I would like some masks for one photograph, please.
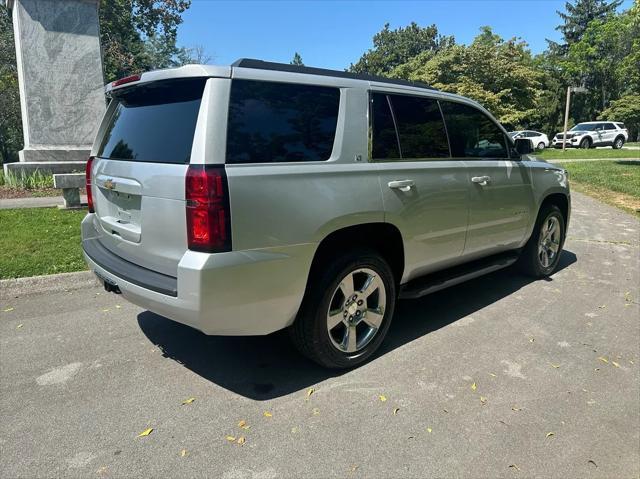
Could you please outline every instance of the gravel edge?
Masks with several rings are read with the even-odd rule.
[[[28,277],[21,278],[0,280],[0,299],[11,298],[29,295],[36,294],[74,290],[85,288],[99,287],[100,285],[92,271],[82,271],[80,272],[62,273],[58,274]]]

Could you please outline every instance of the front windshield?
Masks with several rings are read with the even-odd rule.
[[[579,124],[575,126],[569,131],[594,131],[598,125],[596,124]]]

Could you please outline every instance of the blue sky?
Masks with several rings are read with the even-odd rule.
[[[179,44],[185,46],[202,45],[213,59],[212,63],[225,65],[244,57],[289,63],[296,50],[300,53],[306,65],[344,70],[372,45],[372,37],[389,21],[391,28],[403,27],[413,21],[423,26],[435,23],[442,34],[454,35],[458,43],[470,43],[482,25],[492,26],[495,32],[506,38],[517,36],[527,41],[535,54],[546,49],[545,38],[560,39],[554,27],[560,22],[555,10],[564,10],[564,0],[458,0],[384,1],[242,1],[192,0],[191,8],[182,16],[184,21],[179,30]],[[621,8],[626,9],[632,5],[632,0],[626,0]]]

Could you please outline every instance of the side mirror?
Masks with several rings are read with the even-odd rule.
[[[533,144],[531,140],[527,138],[516,138],[515,141],[515,148],[517,152],[521,155],[530,154],[534,151]]]

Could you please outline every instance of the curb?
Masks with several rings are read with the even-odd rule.
[[[62,273],[58,274],[28,277],[21,278],[0,280],[0,299],[12,298],[34,294],[39,294],[53,292],[69,291],[86,288],[98,287],[100,285],[92,271],[82,271],[80,272]]]

